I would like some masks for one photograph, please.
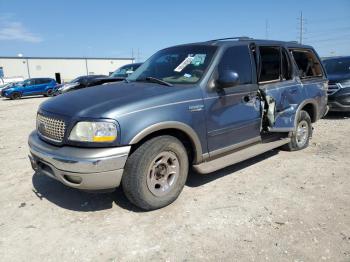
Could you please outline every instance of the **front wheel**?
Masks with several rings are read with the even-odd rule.
[[[168,205],[177,199],[183,188],[187,178],[189,166],[188,156],[185,148],[181,142],[176,138],[171,136],[160,136],[148,140],[135,150],[129,157],[126,163],[122,180],[122,186],[125,194],[129,200],[131,202],[142,209],[147,210],[154,210]]]
[[[16,100],[20,98],[21,97],[21,93],[17,92],[15,92],[11,94],[10,97],[11,100]]]
[[[309,141],[312,135],[312,128],[311,119],[308,113],[307,112],[302,110],[299,114],[296,130],[292,134],[290,143],[289,143],[282,147],[284,149],[288,151],[294,151],[301,150],[309,146]]]

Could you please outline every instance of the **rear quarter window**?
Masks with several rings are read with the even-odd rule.
[[[323,77],[323,73],[321,64],[319,60],[313,51],[308,49],[290,49],[290,51],[298,68],[300,78],[302,79],[306,79],[319,77]]]

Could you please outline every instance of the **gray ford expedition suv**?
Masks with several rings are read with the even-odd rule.
[[[249,38],[229,38],[176,46],[164,49],[156,53],[123,82],[80,90],[49,99],[39,106],[37,117],[37,128],[29,135],[30,158],[33,169],[57,180],[68,186],[85,190],[103,190],[114,189],[121,184],[128,199],[137,206],[145,210],[156,209],[171,204],[178,196],[184,187],[190,167],[201,173],[209,173],[281,146],[287,150],[299,150],[307,147],[312,133],[312,124],[327,112],[327,79],[319,58],[312,47],[289,42],[257,40]]]

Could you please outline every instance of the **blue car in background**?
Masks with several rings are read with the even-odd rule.
[[[20,83],[8,88],[3,89],[1,92],[1,96],[6,97],[12,99],[18,99],[22,97],[23,96],[29,96],[38,95],[51,96],[53,91],[53,90],[57,83],[54,79],[50,78],[30,78]]]

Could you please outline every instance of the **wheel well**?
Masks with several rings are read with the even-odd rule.
[[[301,109],[305,111],[309,114],[309,115],[311,119],[312,123],[316,122],[316,110],[315,105],[314,105],[310,103],[308,104],[307,104]]]
[[[184,146],[187,151],[189,159],[189,163],[191,163],[194,161],[196,161],[195,158],[196,153],[194,144],[190,137],[184,132],[180,130],[170,128],[172,129],[163,129],[152,133],[143,138],[137,143],[133,145],[132,145],[130,153],[134,152],[138,147],[148,140],[158,136],[167,135],[169,135],[175,137],[180,140],[180,141]]]
[[[17,95],[22,96],[22,93],[19,91],[15,91],[11,93],[10,96],[14,95],[15,94],[19,94]]]

